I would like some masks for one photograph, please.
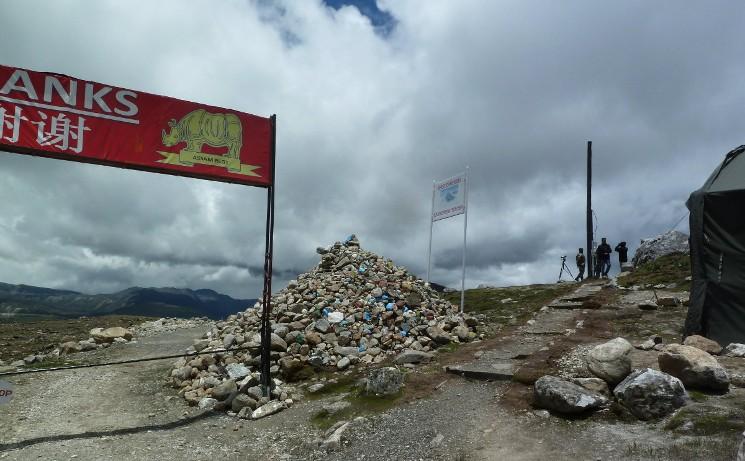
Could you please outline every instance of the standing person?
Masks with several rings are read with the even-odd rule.
[[[625,241],[621,241],[615,248],[615,251],[619,253],[618,258],[619,256],[619,267],[621,266],[629,260],[627,258],[628,248]]]
[[[578,275],[575,279],[575,281],[583,281],[584,277],[584,274],[586,263],[585,255],[583,253],[583,248],[579,248],[578,253],[575,258],[578,271]]]
[[[601,243],[596,250],[596,254],[600,267],[601,276],[606,278],[608,277],[608,273],[611,267],[610,257],[612,252],[610,245],[606,242],[606,238],[602,238]]]

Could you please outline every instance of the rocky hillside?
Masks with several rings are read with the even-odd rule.
[[[243,310],[254,303],[256,299],[238,299],[207,289],[196,290],[172,288],[147,288],[133,287],[116,293],[90,295],[68,290],[60,290],[24,285],[16,285],[0,283],[0,320],[40,320],[74,318],[85,316],[116,315],[138,315],[156,317],[206,317],[219,320],[230,314]]]

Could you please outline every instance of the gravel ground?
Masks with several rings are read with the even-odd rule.
[[[562,419],[531,408],[516,409],[501,399],[514,384],[473,381],[453,376],[426,397],[366,417],[348,428],[338,449],[328,453],[319,449],[325,431],[313,425],[312,419],[324,405],[338,396],[302,401],[281,413],[256,421],[245,421],[220,413],[206,412],[190,407],[164,384],[172,359],[127,365],[25,375],[8,379],[17,387],[13,402],[0,406],[0,459],[7,460],[193,460],[495,460],[664,460],[729,459],[738,440],[725,440],[720,452],[708,452],[704,458],[696,458],[696,445],[684,452],[670,449],[677,444],[711,442],[711,438],[672,434],[663,428],[664,423],[622,422],[608,409],[584,419]],[[167,329],[138,337],[136,341],[88,353],[91,362],[180,353],[205,331],[202,325],[192,328]],[[563,358],[568,367],[575,366],[585,351],[582,345]],[[518,343],[525,334],[517,334],[513,340]],[[734,406],[740,394],[732,393]],[[556,322],[567,320],[557,313]]]

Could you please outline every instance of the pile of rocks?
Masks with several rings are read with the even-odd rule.
[[[134,335],[140,337],[146,337],[174,331],[181,329],[204,328],[211,328],[215,322],[205,317],[199,318],[161,318],[157,320],[147,321],[132,328]]]
[[[662,417],[684,405],[688,399],[686,388],[726,393],[730,384],[730,376],[713,355],[723,350],[716,342],[699,337],[689,337],[684,345],[670,344],[665,346],[651,338],[649,342],[660,352],[658,356],[659,371],[650,368],[633,370],[630,356],[633,346],[623,338],[617,338],[592,348],[586,355],[587,368],[596,378],[562,378],[550,376],[545,376],[536,381],[534,389],[535,402],[539,406],[560,413],[579,413],[600,408],[610,401],[610,390],[618,403],[639,419],[646,420]]]
[[[642,264],[649,261],[653,261],[662,256],[675,253],[689,254],[688,234],[673,230],[652,238],[643,239],[632,260],[635,266]]]
[[[113,343],[125,343],[131,341],[133,337],[133,333],[128,329],[121,327],[111,327],[109,328],[95,328],[89,331],[90,336],[87,340],[75,341],[70,341],[60,344],[58,351],[59,355],[91,350],[108,346]]]
[[[296,381],[308,376],[308,371],[314,368],[340,371],[377,364],[396,354],[414,358],[412,362],[429,357],[429,352],[444,344],[470,341],[482,336],[479,319],[468,315],[460,315],[456,306],[443,299],[422,281],[391,261],[361,248],[355,236],[351,236],[344,243],[338,242],[327,248],[317,248],[321,260],[317,267],[289,282],[288,286],[272,297],[271,330],[271,374],[285,381]],[[197,404],[205,398],[214,398],[235,411],[235,406],[225,403],[232,393],[221,393],[225,400],[215,397],[215,389],[225,385],[243,395],[258,384],[260,358],[260,318],[262,307],[260,301],[255,306],[218,323],[193,345],[192,351],[204,353],[237,347],[242,350],[215,353],[177,362],[172,373],[172,383],[190,403]],[[281,388],[273,391],[274,398],[293,397],[293,392],[275,378]],[[259,399],[249,404],[260,405]]]

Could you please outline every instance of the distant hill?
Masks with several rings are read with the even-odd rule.
[[[148,288],[132,287],[116,293],[89,295],[67,290],[60,290],[24,285],[15,285],[0,283],[0,320],[22,320],[75,318],[83,316],[118,315],[138,315],[158,317],[208,317],[214,319],[221,319],[233,313],[244,310],[255,303],[256,299],[236,299],[209,289]]]

